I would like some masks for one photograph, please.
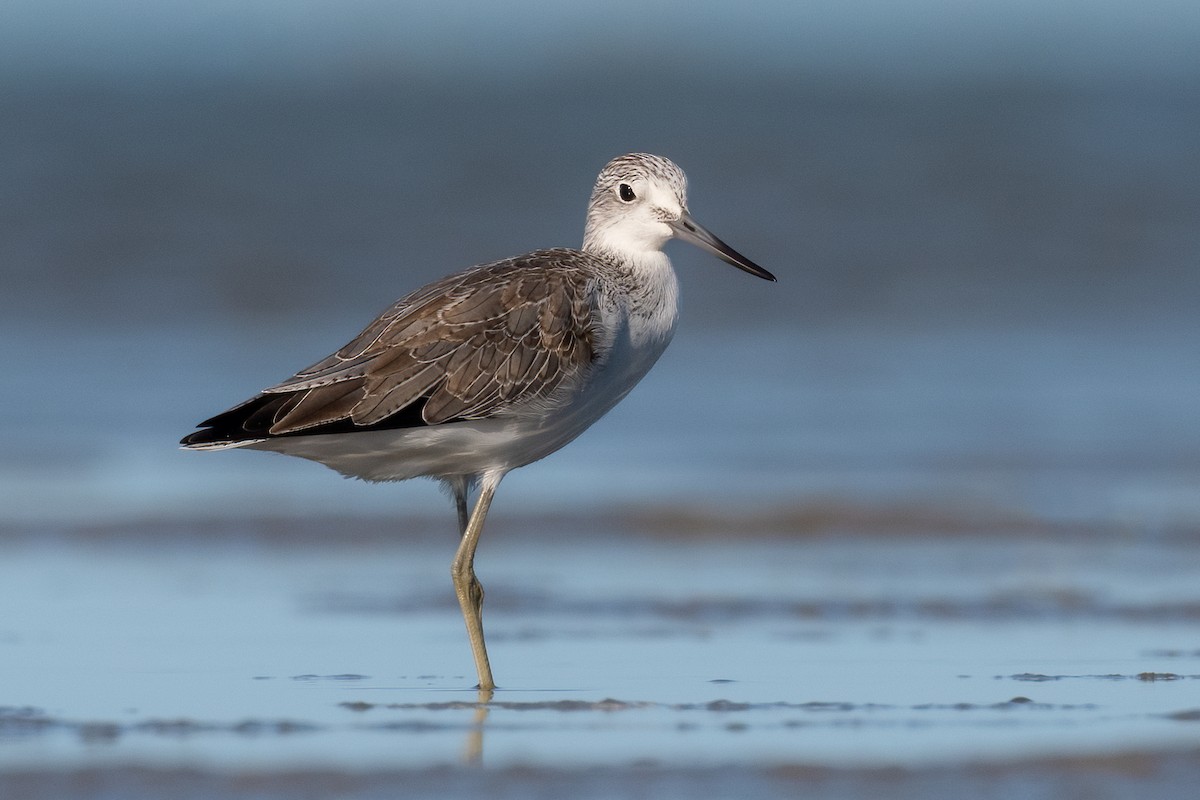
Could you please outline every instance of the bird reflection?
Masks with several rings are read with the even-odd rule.
[[[482,763],[484,732],[485,723],[489,713],[489,705],[493,697],[494,690],[481,688],[478,693],[477,704],[472,721],[465,743],[463,753],[463,764],[468,765],[478,765]]]

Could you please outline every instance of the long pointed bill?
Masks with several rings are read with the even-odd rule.
[[[688,211],[684,210],[679,219],[668,223],[673,229],[677,238],[695,245],[728,263],[748,273],[767,280],[777,281],[774,275],[743,256],[692,219]]]

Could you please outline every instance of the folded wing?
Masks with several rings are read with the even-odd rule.
[[[188,446],[219,445],[279,436],[329,433],[438,424],[496,416],[517,407],[550,401],[559,389],[581,379],[595,358],[595,330],[587,278],[575,263],[586,255],[573,250],[551,250],[481,266],[436,282],[397,302],[341,350],[241,404],[200,424],[203,429],[182,440]]]

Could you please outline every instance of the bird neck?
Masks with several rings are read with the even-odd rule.
[[[660,352],[673,335],[678,316],[678,298],[679,292],[677,276],[667,255],[660,251],[643,252],[635,255],[628,253],[615,254],[604,249],[592,253],[601,257],[610,267],[600,284],[600,291],[616,301],[614,309],[624,321],[629,339],[634,348],[640,350],[646,348]]]
[[[602,253],[620,262],[638,263],[647,260],[654,261],[663,257],[662,250],[669,236],[654,228],[645,226],[605,222],[590,218],[585,228],[582,251],[593,253]]]

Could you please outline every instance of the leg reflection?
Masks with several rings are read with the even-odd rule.
[[[472,722],[471,728],[468,733],[464,749],[463,762],[469,766],[482,763],[484,731],[485,724],[489,711],[489,705],[494,693],[492,689],[479,689],[477,705]]]

